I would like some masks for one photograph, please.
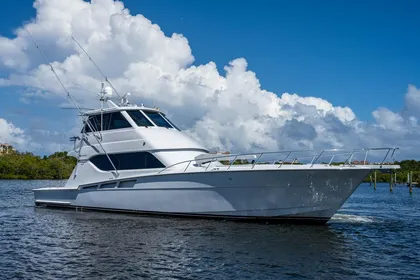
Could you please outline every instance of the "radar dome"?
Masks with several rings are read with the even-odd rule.
[[[112,88],[107,86],[107,87],[104,88],[104,97],[109,98],[111,98],[113,93],[113,92]]]

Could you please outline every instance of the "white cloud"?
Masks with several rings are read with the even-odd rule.
[[[22,147],[26,145],[28,140],[28,137],[26,136],[24,131],[6,120],[2,118],[0,118],[0,143],[7,143],[18,147]]]
[[[403,116],[408,119],[411,117],[415,117],[416,119],[420,117],[420,90],[413,85],[409,85],[408,90],[405,96],[405,107],[402,113]]]
[[[6,143],[11,145],[15,148],[22,152],[29,151],[44,154],[50,154],[59,151],[68,151],[71,147],[68,141],[69,135],[76,135],[78,131],[80,131],[78,127],[65,132],[51,131],[43,129],[34,129],[24,130],[16,126],[6,119],[0,118],[0,143]]]
[[[378,126],[386,130],[399,131],[404,128],[404,120],[402,116],[397,113],[395,113],[386,108],[379,108],[372,113],[372,114],[376,121]]]
[[[53,63],[58,74],[72,91],[78,100],[85,100],[84,106],[93,106],[95,97],[91,92],[98,90],[101,78],[90,61],[69,36],[74,35],[85,49],[108,76],[120,93],[131,92],[136,103],[155,104],[164,109],[180,126],[210,149],[239,151],[313,148],[378,146],[385,145],[404,145],[405,149],[419,148],[419,144],[414,140],[420,136],[418,124],[420,101],[420,92],[415,86],[410,86],[406,95],[404,109],[400,114],[381,107],[373,112],[375,123],[371,124],[360,121],[350,108],[335,106],[324,99],[313,97],[302,97],[297,94],[284,93],[279,96],[262,88],[256,74],[248,69],[247,61],[243,58],[234,59],[225,67],[226,75],[220,75],[214,62],[196,66],[192,65],[194,58],[187,39],[180,34],[165,35],[160,27],[141,15],[131,15],[122,2],[109,0],[93,0],[89,3],[81,0],[37,0],[34,5],[38,15],[26,27]],[[10,70],[10,75],[0,81],[0,86],[14,85],[33,88],[52,98],[63,95],[62,89],[34,47],[23,29],[19,27],[16,38],[0,37],[0,59],[5,67]]]

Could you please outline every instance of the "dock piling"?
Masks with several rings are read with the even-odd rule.
[[[374,190],[376,190],[377,176],[377,172],[375,169],[374,174]]]
[[[394,176],[392,172],[390,174],[390,192],[394,191],[392,190],[393,188],[393,180]]]
[[[409,191],[411,195],[412,193],[412,179],[413,173],[411,170],[409,173]]]

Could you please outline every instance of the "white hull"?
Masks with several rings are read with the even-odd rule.
[[[112,211],[136,212],[140,213],[233,219],[265,220],[270,219],[282,220],[326,222],[331,218],[369,173],[376,169],[394,169],[400,166],[384,165],[389,154],[393,155],[397,148],[375,148],[351,150],[332,149],[313,154],[314,151],[287,151],[251,153],[245,154],[211,153],[203,146],[181,131],[157,108],[150,108],[129,103],[127,99],[128,93],[122,97],[118,105],[110,100],[112,89],[103,85],[100,94],[101,108],[81,113],[84,122],[80,136],[70,138],[74,143],[74,150],[68,154],[77,158],[77,163],[64,188],[44,188],[34,190],[36,205]],[[374,153],[379,151],[387,152],[381,163],[368,165],[367,157],[369,152]],[[354,157],[361,153],[365,156],[362,161],[356,161]],[[106,101],[108,108],[103,108]]]
[[[84,189],[48,188],[35,190],[35,200],[37,205],[75,207],[89,209],[135,212],[150,214],[181,215],[232,219],[255,219],[302,220],[318,222],[326,222],[331,218],[358,186],[371,170],[367,169],[333,169],[329,170],[259,170],[181,173],[146,176],[135,178],[136,182],[132,188],[92,188]]]

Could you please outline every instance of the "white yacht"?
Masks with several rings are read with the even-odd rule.
[[[325,223],[330,219],[371,171],[377,169],[390,170],[400,166],[384,163],[394,153],[396,148],[363,149],[350,151],[326,150],[316,154],[311,154],[309,162],[304,165],[298,155],[308,153],[301,151],[285,151],[236,155],[217,153],[212,153],[177,128],[160,109],[133,105],[124,97],[120,103],[110,100],[113,91],[109,88],[103,88],[101,96],[102,105],[107,103],[108,107],[83,113],[85,120],[80,136],[74,138],[74,150],[68,154],[77,158],[77,164],[64,187],[47,187],[34,190],[35,204],[42,207],[67,207],[79,210],[96,210],[126,212],[143,214],[262,221],[279,221],[313,223]],[[372,151],[382,151],[386,154],[382,162],[375,164],[367,164],[366,157]],[[363,153],[365,159],[359,164],[353,164],[352,159],[358,153]],[[345,155],[347,160],[341,164],[333,164],[333,160]],[[247,164],[233,164],[245,158],[253,160]],[[271,163],[263,162],[263,158],[272,159]]]

